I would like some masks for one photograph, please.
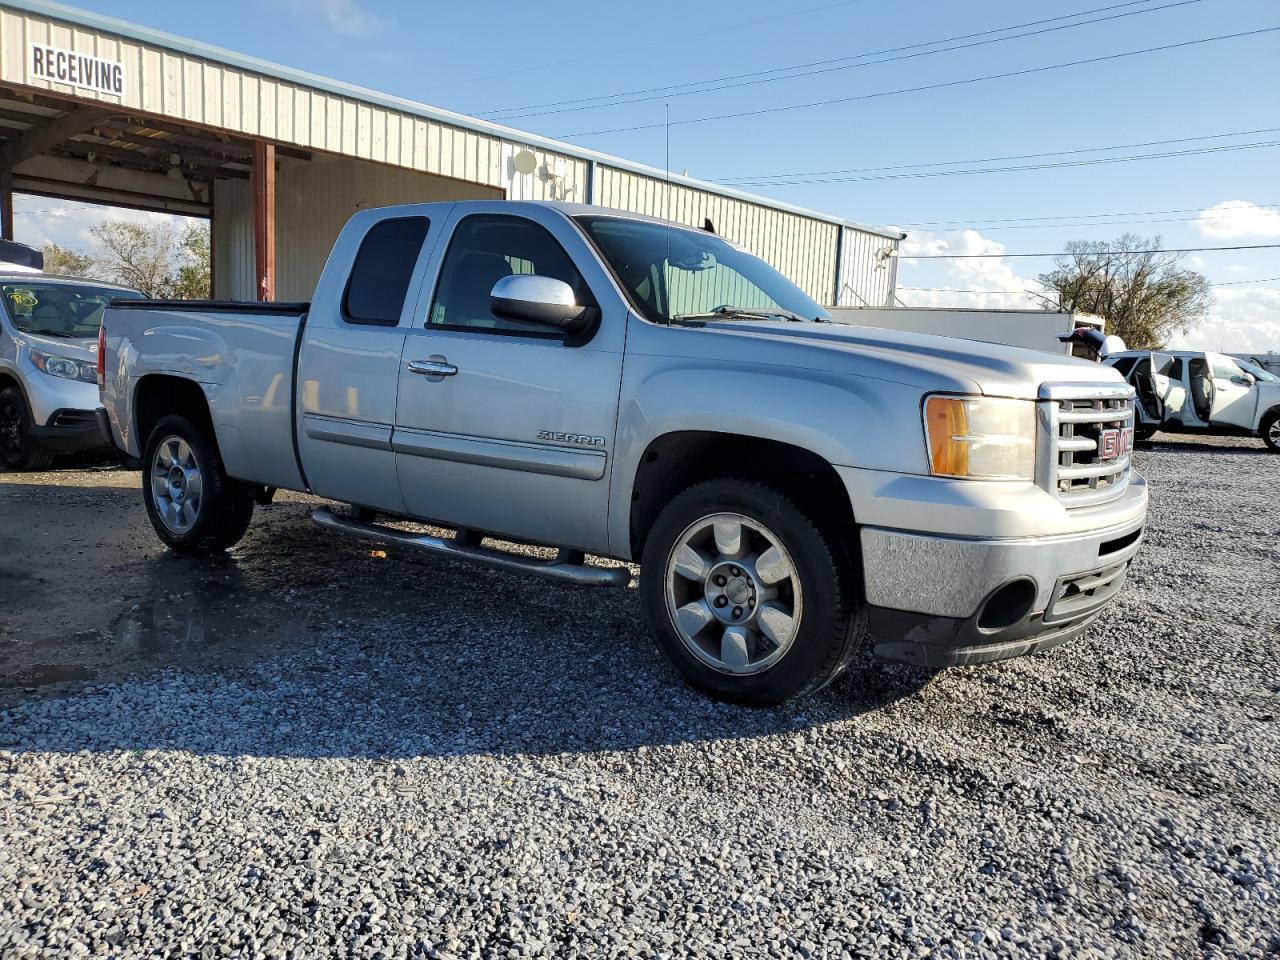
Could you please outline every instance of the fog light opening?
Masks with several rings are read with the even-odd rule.
[[[1036,598],[1037,589],[1034,581],[1024,578],[1009,582],[998,589],[987,598],[978,616],[977,627],[984,632],[994,632],[1006,629],[1018,623],[1029,613]]]

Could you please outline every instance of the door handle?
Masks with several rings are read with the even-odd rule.
[[[457,366],[451,364],[444,358],[434,358],[426,360],[415,360],[407,362],[409,372],[430,377],[438,377],[455,376],[458,372]]]

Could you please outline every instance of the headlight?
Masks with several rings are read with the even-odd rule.
[[[34,349],[29,351],[33,364],[40,370],[48,375],[60,378],[97,383],[96,365],[92,362],[83,362],[78,360],[45,353]]]
[[[931,470],[934,475],[977,479],[1034,480],[1035,453],[1036,405],[1031,401],[998,398],[933,396],[926,399],[924,415]]]

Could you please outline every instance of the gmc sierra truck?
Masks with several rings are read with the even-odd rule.
[[[102,397],[114,444],[142,463],[144,502],[158,536],[175,551],[224,551],[243,537],[255,505],[277,488],[307,491],[347,506],[315,509],[319,525],[353,536],[583,585],[626,586],[631,570],[587,561],[586,554],[640,563],[639,602],[655,643],[690,685],[713,696],[747,704],[770,704],[823,687],[868,643],[877,656],[933,666],[977,663],[1042,650],[1079,634],[1118,591],[1142,538],[1148,489],[1130,463],[1134,391],[1109,367],[1038,352],[833,323],[819,305],[765,262],[706,230],[580,205],[481,201],[400,206],[357,212],[341,232],[310,303],[118,302],[107,309],[99,353]],[[387,520],[416,520],[456,534],[407,533]],[[553,546],[540,559],[501,544]]]

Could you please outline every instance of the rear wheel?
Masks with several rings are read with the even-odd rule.
[[[779,490],[750,481],[723,479],[698,484],[673,499],[658,517],[645,544],[640,585],[643,614],[658,647],[691,686],[716,698],[754,706],[772,705],[820,689],[840,673],[866,637],[865,613],[857,595],[855,577],[834,532],[823,529]]]
[[[40,447],[32,434],[34,422],[25,398],[21,390],[14,386],[10,386],[0,391],[0,463],[7,469],[17,471],[33,471],[46,469],[53,463],[54,454]]]
[[[243,537],[251,518],[254,504],[254,487],[227,476],[213,438],[185,417],[172,415],[161,419],[150,434],[143,457],[143,494],[148,515],[157,534],[174,551],[195,554],[216,553],[231,547]]]
[[[1280,410],[1269,412],[1264,418],[1261,424],[1261,434],[1267,446],[1274,452],[1280,452]]]

